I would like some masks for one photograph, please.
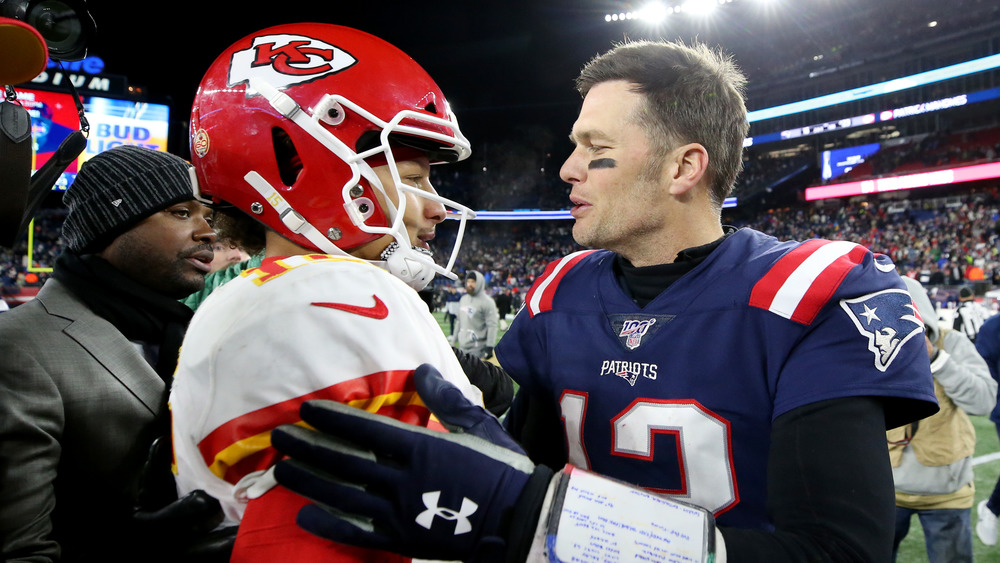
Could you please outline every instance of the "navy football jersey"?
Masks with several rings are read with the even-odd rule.
[[[570,463],[605,475],[693,502],[714,512],[720,525],[769,529],[765,508],[769,436],[773,420],[785,412],[816,401],[853,396],[884,396],[887,424],[894,426],[926,416],[937,409],[924,339],[923,323],[890,259],[851,242],[819,240],[786,243],[750,229],[742,229],[731,235],[702,262],[642,308],[619,286],[613,266],[615,255],[607,251],[581,251],[550,264],[526,296],[525,303],[496,349],[498,361],[526,392],[559,405]]]

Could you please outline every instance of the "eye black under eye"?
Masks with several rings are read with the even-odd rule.
[[[592,159],[588,164],[588,170],[601,169],[608,169],[616,167],[617,163],[614,159],[610,158]]]

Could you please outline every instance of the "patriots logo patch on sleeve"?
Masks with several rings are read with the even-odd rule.
[[[880,371],[885,372],[898,354],[903,345],[912,338],[922,336],[924,324],[908,292],[901,289],[888,289],[857,298],[841,300],[840,305],[851,319],[861,335],[867,338],[868,348],[874,355],[874,365]]]

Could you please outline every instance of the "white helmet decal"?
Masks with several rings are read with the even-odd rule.
[[[234,53],[229,69],[228,84],[232,86],[249,81],[251,77],[261,79],[279,89],[320,78],[327,75],[339,72],[355,64],[357,60],[344,50],[325,42],[302,35],[277,34],[255,37],[251,48]]]

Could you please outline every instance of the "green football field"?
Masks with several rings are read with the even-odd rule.
[[[1000,444],[995,427],[986,416],[972,416],[972,421],[977,431],[975,476],[976,504],[989,496],[1000,473]],[[908,536],[901,544],[897,563],[929,563],[925,551],[923,535],[918,519],[914,516]],[[1000,563],[1000,545],[990,547],[983,544],[973,532],[974,559],[979,563]],[[434,314],[446,335],[450,332],[441,311]],[[973,531],[977,520],[975,505],[971,515]],[[498,339],[505,331],[501,329],[498,333]]]

